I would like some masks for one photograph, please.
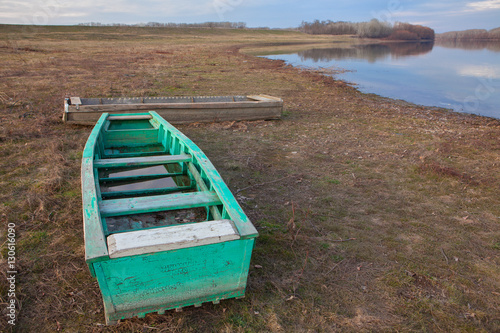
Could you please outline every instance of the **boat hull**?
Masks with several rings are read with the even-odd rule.
[[[138,98],[86,98],[72,97],[65,100],[65,109],[63,115],[63,121],[72,124],[94,125],[103,113],[118,114],[127,114],[154,110],[163,118],[173,124],[202,122],[243,121],[280,119],[283,108],[283,102],[281,98],[265,95],[257,95],[255,96],[223,96],[201,97],[160,97]]]
[[[187,306],[199,306],[207,302],[219,303],[223,299],[244,297],[254,239],[246,239],[183,249],[175,251],[164,251],[152,254],[145,254],[101,261],[93,265],[104,301],[107,323],[112,324],[121,319],[137,316],[141,318],[151,312],[157,312],[161,314],[170,309],[181,309]]]
[[[244,297],[253,246],[258,233],[204,153],[189,139],[154,112],[137,114],[102,115],[91,133],[82,157],[82,190],[86,261],[92,275],[97,279],[104,303],[106,322],[111,325],[119,320],[152,312],[162,313],[166,310],[210,302],[217,303],[222,299]]]

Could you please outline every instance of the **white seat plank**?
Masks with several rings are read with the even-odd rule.
[[[240,237],[232,221],[228,220],[215,220],[189,224],[172,226],[161,228],[142,230],[113,234],[107,237],[108,250],[110,258],[117,258],[142,254],[173,250],[211,244],[219,243],[239,239]]]

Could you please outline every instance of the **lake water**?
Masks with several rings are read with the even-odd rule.
[[[394,42],[392,43],[366,44],[354,45],[350,47],[336,47],[311,49],[290,54],[264,55],[271,59],[281,59],[292,65],[313,68],[330,68],[347,70],[332,75],[338,79],[355,84],[360,91],[403,100],[422,105],[444,107],[460,112],[472,113],[500,119],[500,43],[436,43]]]

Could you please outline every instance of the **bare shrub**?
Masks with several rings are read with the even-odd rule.
[[[376,38],[381,38],[388,37],[392,33],[393,29],[389,22],[382,22],[376,19],[372,19],[371,21],[367,22],[359,23],[357,28],[357,34],[359,37]]]

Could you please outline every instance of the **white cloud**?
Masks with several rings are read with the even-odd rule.
[[[184,15],[188,14],[196,16],[196,15],[205,14],[207,10],[211,10],[210,1],[198,0],[183,1],[173,0],[149,0],[145,1],[117,0],[110,2],[104,2],[101,0],[87,0],[79,2],[69,2],[71,8],[75,9],[78,8],[92,14],[104,14],[108,13],[119,14],[134,14],[139,17],[150,16],[161,16],[170,17],[178,15]]]
[[[178,17],[192,17],[195,19],[197,16],[215,14],[215,9],[213,5],[213,0],[186,0],[182,1],[174,0],[145,0],[141,1],[123,0],[106,1],[98,0],[82,0],[77,2],[66,0],[19,0],[15,1],[9,0],[0,0],[0,23],[7,23],[45,24],[59,21],[64,18],[82,18],[83,21],[92,21],[96,18],[100,18],[107,17],[114,22],[122,22],[124,16],[130,17],[134,16],[137,17],[137,22],[150,18],[165,21],[172,20]],[[238,0],[222,0],[229,3],[233,3]]]
[[[413,1],[413,3],[404,2],[400,9],[392,14],[392,21],[400,21],[429,26],[439,33],[452,30],[463,30],[475,28],[481,28],[490,29],[498,26],[498,20],[493,17],[500,15],[500,0],[481,0],[477,1],[469,0],[442,0],[435,2],[420,1],[422,2]]]
[[[482,0],[484,1],[480,1],[470,2],[466,4],[466,8],[472,11],[483,11],[495,9],[500,9],[500,0]]]

